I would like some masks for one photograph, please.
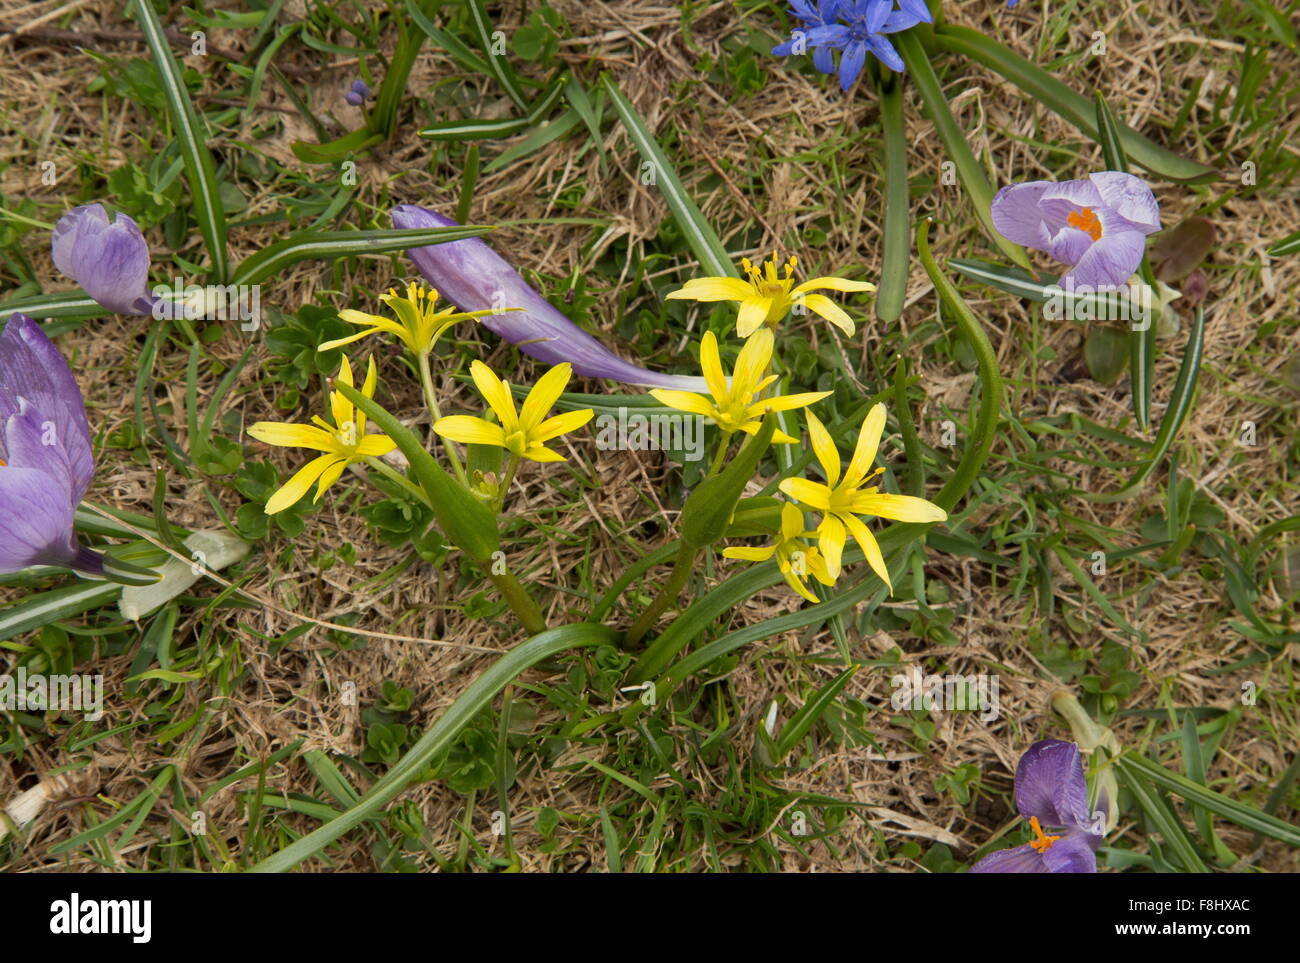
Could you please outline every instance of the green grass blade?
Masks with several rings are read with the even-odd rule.
[[[676,173],[636,109],[623,95],[612,77],[605,73],[602,82],[620,119],[633,143],[641,154],[644,162],[650,164],[657,186],[662,192],[672,213],[706,276],[739,276],[736,267],[722,242],[691,197],[687,193]]]
[[[226,234],[226,216],[220,195],[214,160],[206,145],[210,135],[200,123],[182,78],[181,69],[172,52],[157,14],[149,0],[134,0],[140,26],[151,52],[184,160],[196,219],[209,255],[211,281],[223,283],[228,274],[228,258]]]
[[[250,256],[237,266],[231,284],[256,284],[284,270],[293,264],[306,259],[332,260],[341,257],[385,253],[479,236],[491,231],[492,227],[464,226],[465,227],[323,232],[302,232],[272,244]]]
[[[880,86],[880,103],[884,162],[885,196],[883,219],[883,263],[876,303],[876,317],[883,322],[894,323],[901,315],[905,298],[909,273],[911,218],[907,163],[907,147],[903,113],[902,80],[896,76],[892,82]]]
[[[110,582],[86,581],[29,596],[21,601],[0,611],[0,642],[57,621],[75,616],[109,603],[120,595],[123,586]]]
[[[1089,99],[1073,90],[1043,70],[980,32],[967,27],[946,24],[935,31],[935,38],[941,49],[967,56],[997,73],[1052,110],[1089,137],[1096,138],[1098,134],[1094,109]],[[1182,157],[1156,144],[1130,128],[1121,127],[1121,140],[1128,156],[1151,173],[1176,181],[1186,182],[1214,179],[1219,175],[1214,169]]]
[[[573,648],[614,644],[618,634],[606,627],[581,623],[549,630],[515,647],[487,668],[439,718],[410,750],[353,805],[341,815],[252,867],[251,872],[285,872],[310,857],[378,812],[401,793],[440,753],[448,749],[466,726],[511,682],[538,663]]]

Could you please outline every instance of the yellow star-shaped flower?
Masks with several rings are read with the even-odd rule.
[[[398,321],[350,309],[339,312],[339,317],[350,324],[366,326],[365,330],[341,339],[330,341],[320,345],[319,351],[325,351],[349,344],[382,331],[393,334],[417,356],[428,355],[440,337],[448,328],[461,321],[501,313],[492,309],[469,312],[457,312],[453,307],[439,311],[434,309],[439,292],[409,282],[405,298],[392,289],[380,298],[397,316]],[[520,310],[516,308],[506,308],[501,311]]]
[[[470,368],[473,381],[498,419],[499,424],[471,416],[450,416],[439,419],[434,425],[434,431],[443,438],[462,443],[503,447],[518,457],[537,462],[565,461],[565,457],[546,447],[545,442],[581,427],[595,415],[592,409],[571,411],[546,419],[546,415],[563,392],[573,372],[570,363],[562,363],[548,370],[531,390],[517,412],[508,382],[497,377],[485,363],[475,360]]]
[[[747,279],[728,277],[708,277],[689,280],[682,288],[667,295],[667,299],[685,299],[703,302],[733,301],[741,304],[736,325],[738,337],[747,338],[766,323],[774,328],[794,306],[801,305],[829,321],[848,336],[853,336],[855,329],[853,321],[845,311],[824,295],[813,292],[825,289],[843,292],[871,292],[876,290],[874,284],[831,277],[816,277],[795,286],[793,274],[798,258],[791,256],[785,266],[783,276],[778,273],[776,253],[758,269],[747,258],[741,262]]]
[[[804,598],[815,603],[820,600],[806,585],[805,580],[810,574],[826,587],[834,583],[824,559],[818,548],[807,543],[803,539],[814,536],[813,532],[805,531],[803,514],[793,505],[787,502],[781,506],[781,532],[773,545],[758,547],[730,547],[723,550],[723,557],[759,562],[769,560],[775,553],[779,569],[789,585]]]
[[[300,500],[313,483],[317,483],[316,502],[338,480],[349,465],[389,453],[397,446],[386,434],[366,434],[366,416],[339,392],[331,391],[330,398],[333,425],[318,416],[313,416],[314,425],[267,422],[258,422],[248,428],[249,435],[265,443],[278,446],[306,448],[324,453],[301,469],[267,501],[265,512],[269,515],[282,511]],[[366,380],[361,390],[364,397],[373,398],[377,383],[377,371],[373,358],[369,360]],[[350,363],[344,355],[338,376],[340,382],[352,387],[354,383]]]
[[[649,393],[666,406],[711,419],[728,435],[738,430],[754,435],[760,427],[765,414],[804,407],[829,396],[831,392],[814,392],[762,398],[762,392],[778,378],[775,374],[766,374],[773,353],[774,335],[770,329],[764,328],[747,340],[740,351],[729,388],[721,363],[716,336],[708,331],[701,340],[700,359],[703,376],[713,399],[689,392],[654,388]],[[797,440],[778,430],[773,436],[773,442],[793,443]]]
[[[870,566],[893,593],[889,573],[879,546],[871,532],[858,516],[864,515],[917,523],[939,522],[947,519],[947,513],[937,505],[918,497],[880,492],[877,486],[863,486],[885,470],[881,468],[871,471],[886,421],[884,404],[876,404],[864,418],[853,456],[842,478],[840,455],[827,429],[810,411],[806,415],[812,446],[827,478],[827,485],[800,478],[785,479],[779,486],[781,491],[811,509],[821,512],[823,517],[817,531],[820,548],[832,578],[838,578],[847,530],[859,544]]]

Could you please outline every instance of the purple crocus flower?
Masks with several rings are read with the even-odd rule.
[[[1045,740],[1033,743],[1020,759],[1015,776],[1015,792],[1017,808],[1022,817],[1030,821],[1035,837],[1027,844],[993,853],[978,862],[969,870],[973,873],[1093,873],[1097,872],[1095,852],[1102,838],[1101,826],[1105,820],[1089,812],[1087,787],[1079,747],[1074,743],[1057,740]]]
[[[104,562],[98,554],[80,546],[73,529],[74,512],[88,488],[94,469],[90,435],[81,393],[66,361],[36,322],[24,314],[14,314],[0,334],[0,532],[0,573],[9,573],[40,564],[70,567],[87,574],[101,574]]]
[[[75,280],[90,297],[115,313],[137,315],[150,314],[154,300],[147,289],[150,256],[147,243],[134,219],[119,212],[113,221],[100,203],[75,207],[59,220],[53,231],[51,249],[53,260],[59,270]]]
[[[1112,170],[1090,174],[1086,179],[1058,182],[1036,181],[1010,185],[1001,189],[992,202],[992,219],[997,230],[1011,242],[1049,253],[1057,260],[1072,266],[1059,282],[1064,288],[1087,286],[1101,291],[1123,285],[1139,267],[1145,252],[1147,236],[1161,229],[1158,204],[1149,186],[1136,176]]]
[[[704,390],[702,378],[659,374],[620,359],[594,337],[578,328],[530,285],[482,239],[470,239],[412,249],[407,252],[426,279],[444,297],[464,312],[511,308],[522,309],[483,317],[481,323],[531,356],[551,366],[567,361],[580,376],[604,378],[635,385],[694,391]],[[454,227],[458,223],[424,207],[403,204],[392,211],[393,225],[399,229]]]

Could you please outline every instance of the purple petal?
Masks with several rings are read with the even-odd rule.
[[[124,314],[149,314],[152,301],[147,286],[150,258],[147,244],[136,223],[127,215],[119,213],[112,222],[101,204],[91,204],[75,208],[60,219],[52,233],[51,252],[55,264],[61,272],[73,278],[91,298],[114,312]]]
[[[1069,215],[1080,213],[1083,208],[1097,209],[1105,206],[1098,189],[1090,179],[1051,182],[1040,198],[1039,209],[1049,230],[1054,233],[1067,226]]]
[[[1160,230],[1159,204],[1149,186],[1138,177],[1122,172],[1104,171],[1091,174],[1090,179],[1097,189],[1105,206],[1147,235]]]
[[[1056,873],[1097,873],[1095,849],[1100,842],[1100,837],[1087,832],[1070,832],[1050,845],[1041,857],[1049,872]]]
[[[25,467],[39,467],[47,461],[56,460],[66,468],[68,500],[74,506],[80,501],[89,485],[94,469],[90,435],[81,393],[67,363],[37,323],[25,315],[14,314],[0,333],[0,460]],[[40,418],[42,448],[38,464],[19,461],[19,453],[11,447],[5,426],[14,418],[27,411]]]
[[[1044,193],[1055,185],[1047,181],[1034,181],[1002,187],[991,203],[992,220],[999,233],[1014,243],[1037,250],[1047,250],[1053,234],[1045,227],[1039,204]]]
[[[901,12],[914,19],[914,22],[921,22],[932,23],[933,19],[925,0],[898,0],[898,6]]]
[[[1081,755],[1076,744],[1058,740],[1043,740],[1033,744],[1020,759],[1015,776],[1015,792],[1018,810],[1025,819],[1037,818],[1045,831],[1055,828],[1085,828],[1089,822],[1086,784]]]
[[[995,852],[985,857],[970,868],[969,873],[1045,873],[1050,871],[1043,856],[1028,844]]]
[[[1141,232],[1129,230],[1115,233],[1104,233],[1101,239],[1091,244],[1074,266],[1061,280],[1062,287],[1070,284],[1091,286],[1100,290],[1117,287],[1126,283],[1140,265],[1145,250],[1146,238]]]
[[[586,377],[610,379],[634,385],[705,391],[703,378],[662,375],[623,361],[592,336],[582,331],[546,300],[480,238],[471,239],[413,249],[407,253],[437,292],[464,312],[513,306],[524,310],[484,317],[481,324],[520,348],[526,354],[551,365],[570,361],[575,372]],[[404,229],[457,226],[455,222],[428,209],[412,205],[400,205],[391,212],[395,228]]]
[[[892,0],[873,0],[867,7],[865,13],[865,23],[868,33],[877,33],[889,17],[892,11]]]
[[[822,46],[814,48],[813,62],[816,69],[822,73],[828,75],[834,73],[836,69],[833,54],[833,48],[830,46]]]
[[[870,38],[869,44],[873,53],[879,60],[896,73],[901,73],[905,72],[905,66],[901,58],[897,53],[891,42],[882,35],[875,35]]]
[[[1078,263],[1095,242],[1093,238],[1089,233],[1074,227],[1065,227],[1059,231],[1046,248],[1053,258],[1065,264],[1074,265]]]
[[[0,469],[0,530],[5,534],[0,540],[0,574],[12,573],[36,564],[67,565],[77,556],[78,549],[73,531],[73,508],[68,504],[67,494],[51,484],[50,476],[39,469],[7,466]]]

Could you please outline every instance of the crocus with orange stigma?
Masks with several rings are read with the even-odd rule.
[[[869,565],[892,592],[892,583],[879,544],[859,516],[873,516],[913,523],[941,522],[947,519],[947,512],[924,498],[880,492],[877,485],[869,485],[884,469],[871,470],[886,422],[886,411],[883,404],[876,404],[866,415],[860,429],[855,450],[848,466],[841,477],[841,459],[834,441],[822,422],[809,410],[806,415],[812,446],[826,476],[825,485],[802,478],[787,478],[780,483],[780,491],[823,515],[817,530],[819,546],[832,578],[838,578],[848,533],[858,542]]]
[[[737,323],[737,335],[746,339],[765,324],[774,327],[794,308],[802,306],[832,323],[849,337],[855,332],[854,322],[840,306],[818,291],[827,289],[842,292],[871,292],[877,290],[872,283],[826,276],[818,277],[796,284],[793,276],[798,260],[792,255],[780,270],[775,251],[770,259],[757,268],[747,258],[741,262],[746,279],[731,277],[707,277],[689,280],[682,288],[667,295],[667,299],[682,299],[703,302],[737,301],[740,305]]]

